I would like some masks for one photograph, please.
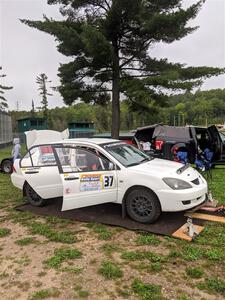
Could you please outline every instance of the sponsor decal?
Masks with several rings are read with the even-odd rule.
[[[108,189],[112,188],[114,185],[114,176],[111,174],[106,175],[98,174],[86,174],[84,175],[80,175],[80,191],[92,191]]]

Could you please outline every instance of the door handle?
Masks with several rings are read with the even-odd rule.
[[[67,177],[63,179],[66,180],[68,181],[71,180],[79,180],[79,177]]]
[[[38,171],[29,171],[25,172],[25,174],[35,174],[40,172]]]

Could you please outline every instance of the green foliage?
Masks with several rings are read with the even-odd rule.
[[[7,228],[0,228],[0,238],[3,237],[8,236],[11,232],[11,230]]]
[[[104,261],[101,265],[98,272],[102,275],[107,279],[113,279],[122,278],[123,276],[123,271],[116,265],[113,262],[109,261]]]
[[[135,279],[132,284],[132,289],[135,294],[141,299],[146,300],[160,300],[162,299],[161,290],[161,286],[159,285],[150,284],[146,284],[137,279]]]
[[[9,90],[13,88],[14,87],[5,86],[1,84],[0,85],[0,110],[4,110],[3,111],[8,108],[8,106],[6,98],[3,96],[6,90]],[[1,78],[6,77],[6,75],[5,74],[1,74],[0,77]],[[0,70],[1,72],[2,68],[0,65]]]
[[[47,96],[52,96],[52,94],[48,93],[47,88],[47,83],[49,83],[52,81],[49,81],[47,75],[43,73],[36,77],[36,82],[38,85],[39,86],[38,89],[40,91],[40,95],[42,98],[41,102],[42,106],[41,108],[44,116],[47,118],[48,116],[48,103]],[[32,103],[32,108],[33,106],[33,101]],[[33,108],[33,112],[34,114],[34,110]]]
[[[202,268],[198,267],[187,267],[186,270],[186,274],[192,278],[201,278],[203,276],[204,272]]]
[[[112,113],[113,117],[112,130],[113,137],[117,137],[119,130],[120,95],[125,96],[129,102],[130,110],[153,113],[167,100],[167,95],[173,91],[189,91],[201,84],[204,78],[220,74],[225,71],[219,68],[201,67],[186,67],[182,64],[169,62],[165,59],[156,60],[149,55],[151,47],[160,42],[171,43],[182,38],[195,31],[198,27],[190,27],[189,21],[195,18],[204,1],[199,1],[185,9],[181,4],[181,0],[171,1],[141,1],[137,0],[127,1],[79,1],[49,0],[48,4],[61,4],[60,11],[64,19],[57,21],[44,17],[43,21],[20,20],[25,24],[52,35],[58,43],[57,48],[59,52],[71,58],[70,63],[59,65],[59,75],[61,84],[58,88],[66,104],[70,105],[79,100],[89,103],[104,105],[109,102],[111,90],[112,92]],[[163,96],[162,90],[166,92]]]
[[[47,267],[52,268],[59,268],[63,262],[68,260],[81,258],[82,254],[79,250],[75,249],[65,248],[59,248],[61,249],[56,249],[54,252],[54,256],[44,261],[44,263]]]
[[[194,94],[187,93],[183,95],[178,95],[167,98],[168,106],[151,112],[145,111],[141,114],[137,111],[131,113],[129,101],[125,100],[121,102],[120,125],[122,131],[126,131],[137,128],[137,127],[161,122],[172,125],[174,124],[174,118],[176,125],[185,125],[186,123],[194,125],[206,125],[206,121],[210,124],[219,123],[223,123],[225,116],[225,89],[218,89],[209,91],[197,92]],[[111,106],[110,104],[103,106],[83,103],[79,103],[69,107],[55,108],[49,110],[49,114],[54,121],[50,124],[49,122],[50,129],[61,131],[68,127],[68,123],[74,121],[93,121],[97,132],[109,132],[111,128],[111,123],[112,119],[111,112]],[[21,111],[17,112],[11,111],[13,130],[17,131],[16,125],[17,127],[16,119],[29,116],[29,112]],[[211,181],[214,186],[220,184],[218,176],[215,174],[215,180]],[[35,116],[41,116],[41,112],[35,112]]]

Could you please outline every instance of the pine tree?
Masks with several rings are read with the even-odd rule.
[[[47,83],[49,83],[52,81],[49,81],[47,75],[43,73],[36,77],[36,82],[39,86],[38,89],[42,98],[41,102],[42,106],[41,109],[43,112],[44,117],[47,118],[48,116],[48,103],[47,96],[52,96],[52,94],[48,93],[47,88]]]
[[[204,0],[199,1],[185,9],[182,6],[182,0],[172,0],[168,1],[162,0],[48,0],[48,4],[61,4],[60,11],[65,20],[56,21],[45,16],[43,21],[20,20],[24,23],[54,36],[58,43],[57,48],[60,53],[72,58],[71,62],[59,66],[59,74],[61,85],[59,89],[65,103],[70,105],[81,100],[85,102],[103,104],[109,101],[111,94],[112,106],[112,137],[118,138],[120,122],[120,98],[127,98],[131,109],[151,113],[166,102],[169,94],[175,91],[189,91],[196,87],[200,86],[204,79],[221,73],[225,71],[218,68],[202,67],[187,67],[180,63],[171,63],[166,59],[157,59],[151,56],[151,48],[160,42],[171,43],[180,39],[195,31],[198,27],[189,27],[189,21],[195,18],[202,5]]]
[[[3,96],[5,92],[5,90],[9,90],[13,88],[14,87],[11,87],[5,86],[0,83],[0,110],[4,111],[5,110],[9,107],[8,106],[6,98]],[[6,77],[6,75],[5,74],[1,74],[0,77],[1,78]],[[2,68],[0,65],[0,70],[2,70]]]
[[[35,110],[34,101],[32,98],[32,103],[31,114],[33,118],[35,114]]]

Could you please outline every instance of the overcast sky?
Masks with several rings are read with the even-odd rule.
[[[23,19],[41,20],[44,14],[55,19],[61,18],[58,5],[47,5],[47,0],[0,0],[0,65],[7,77],[3,79],[3,84],[14,86],[12,90],[6,92],[6,96],[10,109],[15,109],[18,100],[20,110],[25,109],[30,111],[33,98],[36,107],[40,105],[40,97],[37,90],[37,85],[35,82],[36,76],[45,72],[51,81],[53,86],[59,85],[57,74],[59,63],[65,63],[68,59],[57,52],[55,39],[50,35],[29,27],[21,23],[19,19]],[[193,26],[197,25],[201,27],[192,34],[170,45],[160,44],[151,50],[151,56],[159,58],[167,58],[171,61],[185,63],[189,66],[198,66],[203,65],[215,67],[225,67],[225,0],[207,0],[198,16],[192,23]],[[207,80],[201,88],[204,89],[225,88],[225,75]],[[54,92],[54,96],[49,97],[49,107],[63,106],[63,101],[59,94]],[[184,0],[184,5],[187,6],[197,2],[197,0]]]

